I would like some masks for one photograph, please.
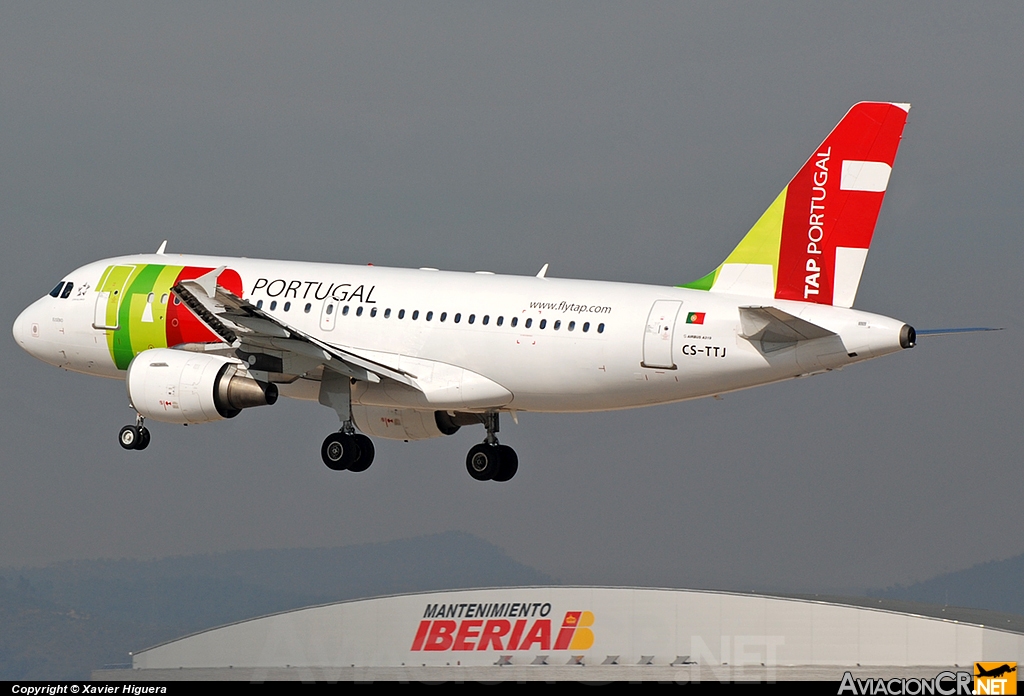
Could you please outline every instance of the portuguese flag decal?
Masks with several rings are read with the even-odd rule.
[[[705,312],[691,312],[687,314],[686,321],[687,324],[703,324],[705,319]]]

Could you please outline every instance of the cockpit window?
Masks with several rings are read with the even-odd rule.
[[[61,299],[67,299],[70,295],[73,289],[73,282],[67,282],[61,295]]]
[[[53,288],[53,290],[48,294],[52,297],[56,298],[59,296],[62,289],[65,283],[63,281]]]

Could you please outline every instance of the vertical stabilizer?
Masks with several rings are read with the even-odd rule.
[[[811,302],[846,307],[853,304],[910,105],[898,103],[864,102],[855,105],[821,144],[729,256],[713,273],[683,287],[726,293]]]

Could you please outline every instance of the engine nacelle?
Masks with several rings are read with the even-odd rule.
[[[397,409],[380,406],[369,406],[352,403],[351,410],[353,419],[360,430],[370,436],[407,441],[433,438],[452,434],[459,429],[444,412],[424,411],[409,409]]]
[[[131,404],[141,416],[164,422],[194,424],[232,418],[245,408],[276,403],[278,395],[277,385],[258,382],[250,376],[241,360],[215,355],[168,349],[151,349],[139,353],[128,367],[126,383]]]

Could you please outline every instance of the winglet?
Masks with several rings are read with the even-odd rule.
[[[156,252],[157,255],[164,255],[167,244],[167,240],[163,240]]]
[[[549,267],[549,263],[545,263],[538,273],[537,273],[536,277],[541,278],[545,278]]]
[[[226,268],[226,266],[221,266],[195,279],[193,282],[197,284],[205,291],[209,298],[213,299],[216,295],[217,280],[219,276]]]

